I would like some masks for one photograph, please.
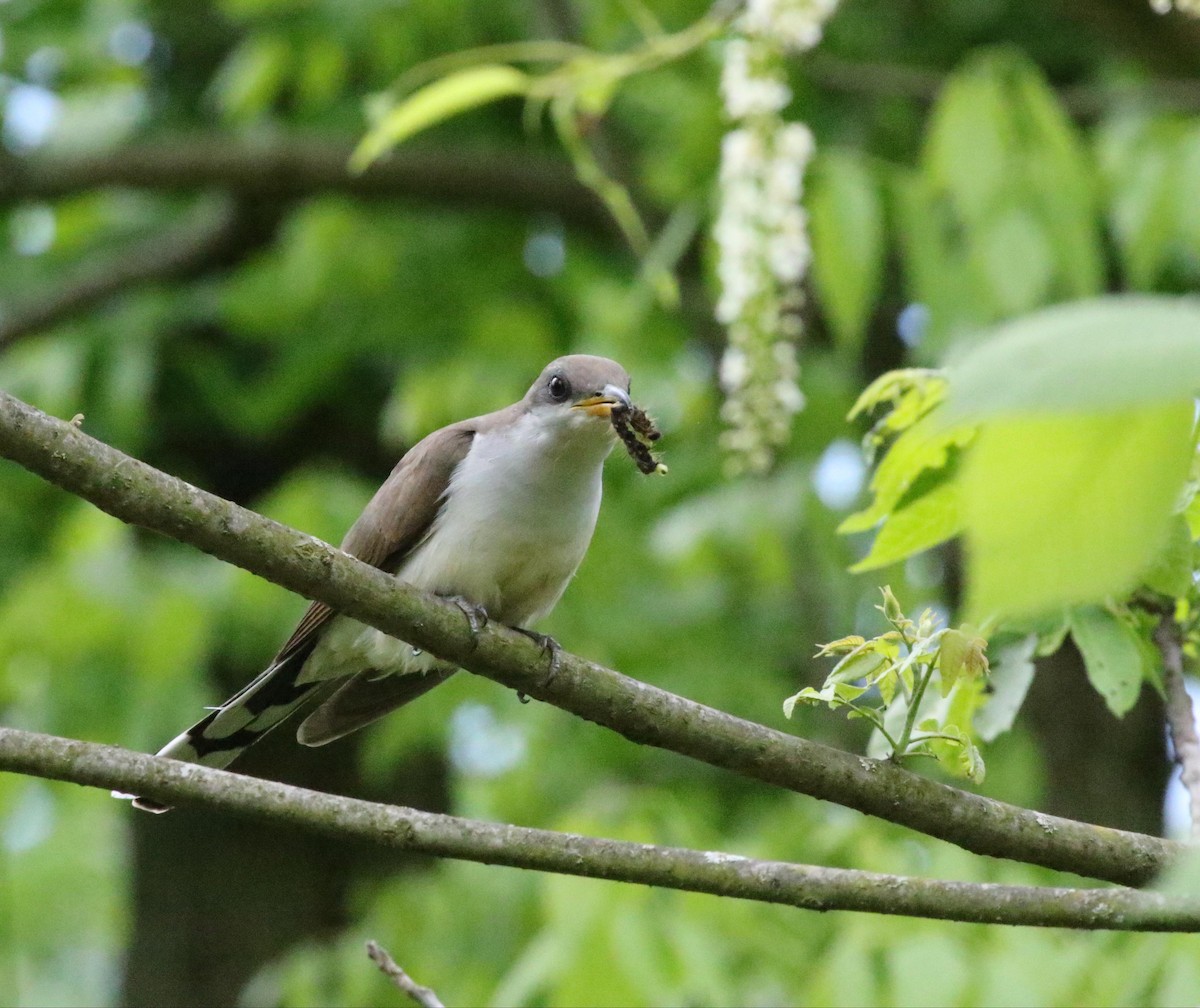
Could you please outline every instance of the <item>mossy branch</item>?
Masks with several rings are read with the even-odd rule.
[[[103,788],[147,794],[178,805],[195,804],[282,825],[369,842],[383,847],[484,863],[734,897],[813,910],[853,910],[981,923],[1143,931],[1200,931],[1200,899],[1118,888],[1078,889],[953,882],[753,859],[731,854],[620,841],[485,822],[347,798],[115,748],[0,727],[0,769]]]
[[[751,778],[854,808],[982,854],[1009,858],[1128,885],[1148,883],[1183,848],[1159,838],[1054,817],[971,794],[919,776],[893,764],[856,756],[749,722],[666,692],[570,654],[560,653],[553,676],[545,652],[526,636],[494,623],[475,633],[458,606],[419,591],[313,537],[281,525],[163,473],[96,440],[72,424],[48,416],[6,393],[0,393],[0,453],[122,520],[161,532],[364,622],[475,673],[616,731],[631,741],[662,747]],[[133,785],[127,788],[159,800],[176,800],[177,792]]]

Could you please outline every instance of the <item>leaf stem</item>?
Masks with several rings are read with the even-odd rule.
[[[912,736],[909,744],[914,745],[924,741],[935,739],[939,739],[948,741],[963,745],[965,741],[962,737],[943,733],[932,732],[930,733],[919,733]]]
[[[918,672],[899,744],[894,750],[894,754],[902,757],[912,743],[912,735],[918,711],[926,689],[932,677],[934,665],[936,662],[937,654],[926,666],[922,675],[920,671],[922,663],[918,661],[914,663],[918,667]]]

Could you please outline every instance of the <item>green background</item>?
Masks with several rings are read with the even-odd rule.
[[[856,474],[845,449],[863,432],[843,419],[863,384],[890,366],[931,363],[983,326],[1053,302],[1105,292],[1194,290],[1200,271],[1200,24],[1126,0],[846,2],[816,52],[794,61],[792,116],[811,124],[820,153],[807,181],[814,250],[801,381],[808,403],[774,472],[760,481],[722,476],[711,224],[722,122],[716,47],[627,83],[594,135],[606,161],[657,227],[673,213],[698,224],[680,264],[681,308],[664,310],[546,130],[526,132],[515,100],[473,112],[418,137],[412,176],[371,197],[347,184],[305,183],[303,152],[343,159],[364,131],[363,100],[422,59],[478,44],[560,36],[613,52],[639,41],[629,7],[618,4],[347,0],[8,0],[0,5],[1,195],[8,232],[0,245],[0,386],[169,472],[336,543],[402,450],[431,428],[512,402],[550,358],[569,351],[612,355],[632,373],[634,396],[659,419],[670,477],[646,479],[619,453],[609,462],[601,521],[583,569],[544,628],[570,650],[737,715],[851,748],[864,745],[862,726],[810,709],[785,722],[781,700],[828,671],[810,658],[819,641],[882,630],[876,585],[890,581],[907,610],[959,601],[959,560],[953,547],[882,571],[846,574],[870,540],[833,531],[859,500],[831,501],[823,477]],[[449,1004],[1186,1004],[1200,993],[1200,939],[1007,929],[803,911],[389,854],[184,810],[152,819],[89,789],[0,777],[0,1004],[402,1004],[361,950],[372,937]],[[972,855],[853,814],[643,748],[466,674],[356,737],[312,753],[279,731],[244,769],[331,790],[500,821],[757,856],[949,878],[1030,883],[1061,877]],[[0,716],[5,724],[152,751],[264,666],[305,603],[179,545],[125,527],[9,464],[0,466]],[[1069,652],[1043,667],[1016,729],[987,748],[989,795],[1093,821],[1158,832],[1166,768],[1160,713],[1152,696],[1116,723]],[[159,253],[219,230],[204,256],[39,326],[14,324],[90,276],[110,276],[150,240]],[[704,14],[701,3],[659,2],[652,12],[673,30]],[[238,170],[198,171],[220,155]]]

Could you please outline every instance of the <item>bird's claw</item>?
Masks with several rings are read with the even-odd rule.
[[[473,602],[461,596],[452,596],[447,599],[452,602],[462,611],[468,622],[472,636],[476,637],[487,625],[490,620],[484,607]]]
[[[520,627],[514,627],[515,630],[538,644],[544,654],[549,655],[549,668],[544,682],[548,684],[554,680],[560,669],[560,654],[562,650],[561,646],[553,637]]]

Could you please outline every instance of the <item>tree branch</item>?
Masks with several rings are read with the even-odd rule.
[[[1162,656],[1165,675],[1166,715],[1176,761],[1181,769],[1181,780],[1188,794],[1191,819],[1191,837],[1200,840],[1200,739],[1197,735],[1194,708],[1186,687],[1183,654],[1178,635],[1177,625],[1169,616],[1164,616],[1156,628],[1154,638]]]
[[[435,991],[414,981],[403,968],[399,966],[387,951],[374,940],[367,942],[366,946],[368,957],[393,984],[396,988],[402,991],[415,1003],[423,1008],[445,1008]]]
[[[509,151],[404,147],[355,176],[346,167],[354,144],[293,135],[253,141],[220,134],[174,136],[95,154],[59,156],[0,157],[0,202],[54,198],[105,187],[129,187],[175,193],[217,189],[246,197],[293,200],[323,193],[341,193],[369,199],[419,198],[458,206],[469,205],[554,213],[569,222],[615,234],[614,225],[599,200],[577,180],[567,162],[531,152],[515,156]]]
[[[0,769],[123,792],[147,794],[176,805],[188,803],[394,849],[491,864],[734,897],[813,910],[853,910],[968,922],[1120,930],[1200,932],[1200,900],[1118,888],[1076,889],[953,882],[752,859],[730,854],[603,839],[480,821],[352,799],[116,748],[0,727]]]
[[[203,272],[223,261],[244,234],[233,203],[229,202],[217,211],[209,210],[165,233],[142,240],[100,264],[88,264],[70,281],[0,312],[0,351],[22,338],[49,327],[101,303],[125,290],[153,282],[183,278]]]
[[[1006,857],[1125,884],[1149,882],[1181,849],[1180,845],[1149,836],[1080,823],[1015,807],[925,779],[892,763],[856,756],[743,720],[674,695],[569,654],[560,653],[552,673],[542,649],[524,635],[494,623],[475,633],[458,606],[424,593],[317,540],[175,479],[94,439],[71,424],[50,417],[0,391],[0,454],[127,522],[159,531],[344,613],[466,669],[616,731],[632,741],[665,748],[754,779],[846,805],[983,854]],[[170,795],[147,789],[148,797],[169,801]]]
[[[875,62],[841,59],[824,51],[804,55],[802,62],[803,70],[819,87],[831,91],[888,99],[903,97],[925,104],[936,102],[950,74],[910,64]],[[1132,92],[1158,106],[1183,112],[1193,112],[1200,108],[1200,82],[1182,77],[1174,79],[1155,78],[1119,89],[1088,84],[1055,87],[1055,94],[1068,114],[1079,120],[1096,120],[1113,108],[1117,99]]]

